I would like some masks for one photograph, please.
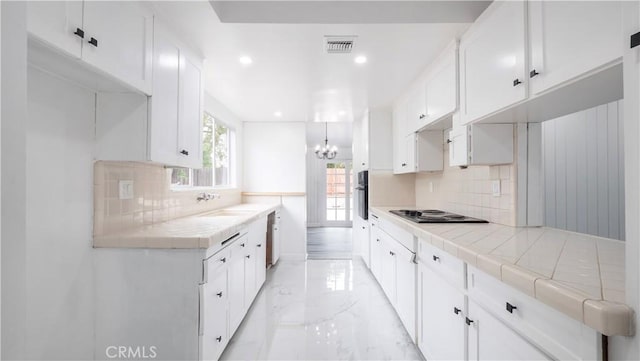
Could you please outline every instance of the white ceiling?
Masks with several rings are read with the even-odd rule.
[[[206,90],[244,121],[351,121],[362,114],[365,109],[390,106],[392,102],[444,47],[468,27],[468,23],[382,24],[253,24],[221,23],[211,5],[205,1],[158,1],[153,5],[165,20],[205,56]],[[356,45],[353,54],[328,55],[323,52],[323,35],[357,35]],[[254,62],[249,67],[238,62],[240,56],[250,56]],[[369,61],[362,65],[354,64],[354,56],[363,54]],[[282,112],[282,118],[274,117],[276,110]]]

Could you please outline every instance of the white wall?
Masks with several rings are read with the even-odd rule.
[[[541,123],[542,125],[544,185],[545,225],[551,227],[616,239],[624,239],[624,166],[622,101],[617,101]]]
[[[1,259],[2,291],[1,309],[2,321],[2,359],[13,359],[25,357],[26,277],[26,245],[25,241],[26,223],[25,185],[26,169],[26,149],[25,142],[27,110],[26,103],[27,70],[26,27],[26,2],[13,2],[1,1],[2,12],[1,31],[2,78],[1,89],[2,99],[1,160],[2,170],[1,189],[2,227],[1,232],[2,246]]]
[[[93,333],[94,326],[93,311],[94,306],[93,277],[92,219],[93,209],[93,165],[95,122],[95,93],[54,77],[30,67],[28,73],[28,117],[27,134],[26,221],[27,309],[26,358],[31,359],[93,359],[94,346]]]
[[[216,119],[220,120],[228,126],[235,130],[236,134],[235,154],[236,158],[236,169],[235,173],[236,187],[242,190],[243,175],[243,166],[242,168],[243,160],[243,122],[225,106],[212,96],[205,92],[204,97],[204,110],[212,115]]]
[[[304,260],[306,256],[306,224],[307,220],[306,189],[306,124],[302,122],[245,122],[244,126],[243,153],[244,163],[243,170],[243,192],[264,193],[264,196],[256,196],[244,197],[247,202],[273,202],[274,198],[280,201],[283,207],[282,213],[281,260]],[[302,195],[285,195],[289,192],[299,193]],[[273,193],[284,193],[286,194],[273,197]]]

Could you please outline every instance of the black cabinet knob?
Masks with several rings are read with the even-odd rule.
[[[475,322],[467,317],[465,317],[465,322],[467,325],[471,325],[471,323]]]
[[[246,255],[246,258],[249,259],[250,257],[250,255]]]
[[[223,341],[222,340],[222,336],[219,336],[215,339],[219,342]]]
[[[395,253],[391,251],[388,253],[392,256],[395,256]]]
[[[425,114],[420,114],[419,119],[423,119],[427,116]]]
[[[513,85],[514,87],[522,83],[520,79],[517,79],[513,80]]]
[[[380,242],[380,240],[378,239],[376,239],[376,242]]]
[[[448,144],[452,143],[452,140],[448,139],[446,141],[447,145]]]
[[[190,153],[186,150],[184,149],[180,151],[180,154],[182,154],[186,156],[190,155],[188,154]]]
[[[435,255],[432,256],[433,261],[439,261],[440,259],[441,258]]]
[[[454,307],[453,312],[454,310],[454,314],[458,315],[461,311],[462,310],[456,307]]]
[[[226,258],[224,257],[219,260],[223,263],[227,262],[226,261]]]
[[[85,33],[82,29],[78,28],[77,28],[75,32],[74,33],[74,34],[83,39],[85,34]]]
[[[220,299],[222,297],[223,293],[222,291],[216,294]]]
[[[540,74],[534,69],[532,70],[531,70],[529,74],[530,76],[530,78],[532,78]]]
[[[514,306],[508,302],[506,302],[506,308],[507,312],[512,313],[514,309],[518,309],[516,308],[518,307]]]
[[[363,162],[362,165],[363,166],[366,164]]]
[[[405,163],[402,163],[401,166],[404,167],[408,164]]]
[[[97,39],[96,39],[92,37],[91,38],[88,42],[90,44],[94,46],[94,47],[98,47],[98,43]]]
[[[245,247],[245,243],[241,243],[240,245],[241,247]]]
[[[262,244],[258,244],[257,246],[258,248],[262,247]]]

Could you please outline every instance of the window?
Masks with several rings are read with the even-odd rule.
[[[228,187],[234,184],[233,172],[235,163],[234,153],[235,145],[235,131],[221,122],[217,121],[211,114],[204,112],[202,134],[203,144],[203,165],[202,169],[179,168],[172,168],[172,188],[197,187]]]

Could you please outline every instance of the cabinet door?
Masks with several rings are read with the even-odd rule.
[[[411,133],[410,135],[406,136],[404,140],[405,152],[406,156],[405,157],[406,160],[403,166],[404,173],[410,173],[416,171],[416,133]]]
[[[180,71],[179,67],[181,54],[179,46],[173,41],[167,30],[156,23],[153,46],[153,95],[150,99],[151,105],[151,118],[149,122],[149,160],[160,163],[171,165],[178,165],[177,139],[179,111],[178,107],[179,97]]]
[[[416,337],[416,265],[413,261],[412,253],[407,251],[404,247],[398,245],[395,257],[397,270],[396,285],[397,300],[396,301],[396,310],[400,318],[411,338],[415,343]]]
[[[468,316],[469,320],[468,333],[469,340],[468,345],[469,360],[479,361],[484,360],[549,360],[551,359],[540,350],[520,336],[514,331],[502,323],[496,318],[474,302],[469,300]]]
[[[360,130],[361,140],[361,155],[362,157],[361,162],[363,167],[362,169],[370,169],[370,150],[369,148],[370,138],[369,134],[370,130],[370,118],[368,110],[364,115],[362,122]]]
[[[202,339],[202,360],[215,360],[219,357],[228,341],[229,336],[227,332],[228,331],[227,306],[228,302],[227,287],[227,273],[225,269],[224,271],[218,274],[214,279],[210,279],[207,283],[203,285],[204,298],[200,308],[204,315],[204,323]]]
[[[244,258],[244,306],[245,310],[250,307],[254,299],[257,292],[256,283],[256,247],[247,243]]]
[[[391,304],[395,307],[397,299],[397,259],[395,250],[391,246],[386,235],[381,242],[382,244],[381,251],[381,280],[380,282],[385,293]]]
[[[423,126],[427,116],[426,93],[426,84],[421,84],[410,97],[408,105],[407,125],[406,130],[407,136],[411,133],[416,131]]]
[[[426,112],[427,116],[419,127],[421,127],[440,119],[456,111],[457,107],[457,88],[458,84],[457,77],[457,50],[454,45],[452,50],[448,50],[449,54],[444,58],[427,82],[426,89]]]
[[[242,244],[246,245],[248,237],[244,236],[239,239],[231,246],[230,251],[228,271],[229,283],[229,323],[230,335],[232,335],[240,324],[245,313],[244,301],[245,283],[245,274],[244,276],[245,264],[244,259],[245,253]]]
[[[83,1],[27,1],[27,28],[29,33],[48,44],[75,58],[80,58],[83,40],[81,36],[75,34],[78,29],[82,30],[82,13]]]
[[[178,156],[182,158],[180,162],[192,168],[202,168],[202,151],[201,140],[203,115],[202,112],[202,73],[199,64],[186,56],[182,56],[180,63],[180,111],[178,133]]]
[[[379,235],[379,231],[375,232],[372,232],[371,243],[371,271],[376,279],[381,285],[382,279],[382,245],[382,241]]]
[[[139,3],[133,2],[85,1],[83,22],[85,33],[85,40],[82,50],[82,59],[96,67],[149,95],[152,91],[152,51],[153,29],[153,14]],[[97,41],[96,46],[89,43],[92,37]]]
[[[526,90],[528,75],[525,79],[524,57],[525,53],[525,37],[524,26],[525,16],[524,7],[526,3],[521,1],[503,1],[492,3],[475,25],[461,41],[460,48],[461,115],[463,124],[467,124],[472,121],[523,100],[527,97]]]
[[[254,226],[253,230],[256,235],[256,241],[254,242],[256,249],[256,273],[255,271],[256,277],[255,282],[256,288],[256,292],[261,288],[264,283],[266,279],[266,233],[267,229],[266,218],[258,221],[254,222]]]
[[[529,11],[530,62],[531,91],[535,94],[539,93],[568,80],[620,58],[623,52],[622,7],[622,1],[590,1],[584,2],[562,1],[528,1]]]
[[[406,167],[401,165],[406,163],[406,143],[405,145],[406,133],[407,103],[399,103],[394,109],[392,122],[393,146],[393,170],[394,174],[398,174],[405,173]]]
[[[463,360],[465,356],[465,340],[464,295],[458,290],[440,277],[426,266],[420,265],[420,313],[418,345],[426,359],[441,360]]]
[[[468,130],[467,126],[458,126],[452,128],[449,132],[449,160],[450,166],[465,166],[469,164],[468,155]]]
[[[361,239],[361,255],[366,266],[370,268],[370,259],[371,261],[370,246],[371,238],[370,233],[372,232],[371,228],[374,227],[366,221],[362,220],[361,230],[363,231],[363,236]]]

